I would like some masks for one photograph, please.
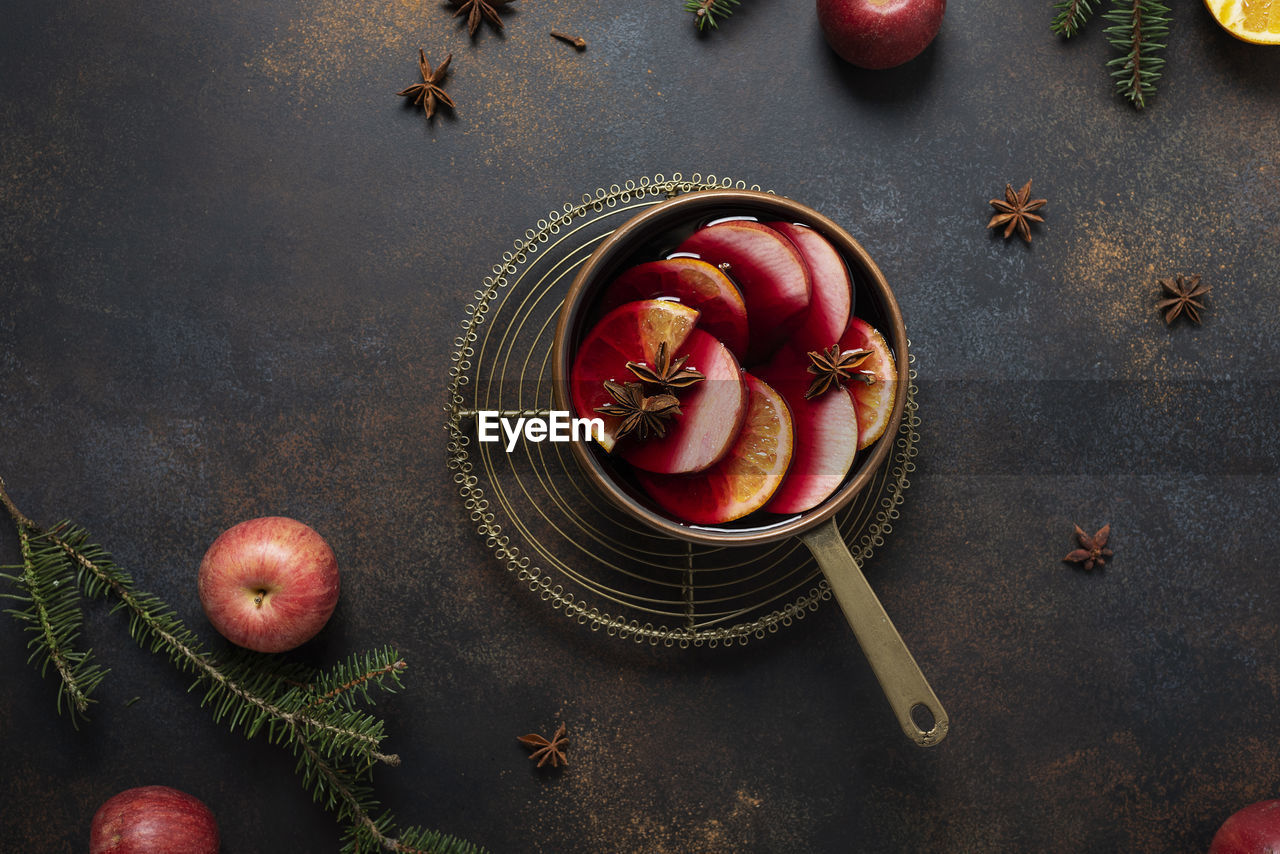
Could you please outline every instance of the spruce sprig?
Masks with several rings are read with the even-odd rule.
[[[83,622],[75,571],[60,549],[42,540],[33,542],[30,527],[18,523],[19,546],[22,562],[19,575],[0,573],[0,577],[15,583],[18,592],[0,594],[4,598],[17,602],[19,606],[5,611],[26,625],[26,631],[32,634],[27,647],[32,650],[27,663],[37,664],[43,677],[51,665],[60,677],[56,708],[60,714],[64,703],[75,728],[84,717],[92,700],[91,694],[107,673],[92,658],[90,650],[81,651],[74,648]],[[8,506],[7,496],[0,495]]]
[[[1112,45],[1122,51],[1122,55],[1108,62],[1119,92],[1138,108],[1144,107],[1146,97],[1155,92],[1155,83],[1159,78],[1166,60],[1156,53],[1166,47],[1160,40],[1167,38],[1170,23],[1169,8],[1158,0],[1114,0],[1113,8],[1103,16],[1114,25],[1103,31]]]
[[[1065,37],[1069,38],[1077,34],[1093,14],[1095,0],[1059,0],[1052,5],[1057,12],[1051,25],[1052,31]]]
[[[721,19],[727,17],[733,13],[735,7],[740,4],[740,0],[686,0],[684,7],[686,11],[694,14],[697,27],[700,31],[709,28],[713,29],[717,28]]]
[[[297,757],[296,770],[312,797],[345,824],[342,852],[390,851],[405,854],[483,854],[483,850],[465,841],[416,827],[399,828],[393,816],[379,808],[370,780],[377,764],[398,765],[400,757],[383,752],[384,722],[359,706],[373,703],[373,689],[392,692],[401,686],[401,675],[408,666],[393,648],[384,648],[352,656],[323,672],[282,658],[240,650],[220,658],[205,650],[198,636],[158,597],[137,589],[130,575],[116,564],[102,547],[92,543],[84,530],[64,521],[47,529],[36,524],[13,504],[0,478],[0,501],[17,529],[21,563],[0,576],[14,583],[17,592],[1,594],[19,604],[8,611],[32,633],[30,662],[39,664],[43,676],[51,665],[59,677],[58,711],[66,704],[74,724],[85,718],[92,692],[107,673],[86,652],[74,648],[82,623],[80,597],[111,600],[113,612],[127,613],[130,635],[140,645],[164,656],[181,671],[191,673],[205,692],[200,704],[210,708],[212,717],[251,738],[260,734]]]
[[[1168,35],[1171,21],[1169,7],[1159,0],[1111,0],[1111,8],[1101,16],[1113,25],[1103,30],[1111,45],[1120,51],[1121,55],[1108,61],[1117,91],[1139,109],[1146,105],[1146,98],[1155,92],[1155,85],[1161,74],[1166,61],[1157,53],[1166,49],[1163,41]],[[1056,12],[1051,25],[1052,31],[1067,38],[1078,34],[1093,14],[1097,0],[1058,0],[1052,5]]]

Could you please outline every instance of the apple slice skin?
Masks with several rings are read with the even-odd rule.
[[[783,481],[793,450],[793,430],[790,411],[781,395],[757,377],[744,373],[749,398],[744,423],[726,457],[704,472],[678,475],[663,475],[637,470],[635,474],[640,485],[659,507],[684,522],[707,525],[722,524],[742,518],[760,509],[769,501]],[[760,469],[761,458],[771,468],[767,472]]]
[[[882,334],[861,318],[853,317],[840,341],[841,350],[870,350],[871,354],[858,369],[872,372],[876,381],[870,384],[855,382],[850,384],[850,392],[856,405],[859,434],[859,450],[867,447],[884,435],[894,404],[898,378],[896,363],[890,347]]]
[[[800,253],[791,242],[774,229],[753,220],[731,220],[706,226],[695,232],[678,247],[677,252],[692,254],[718,267],[726,263],[725,271],[741,290],[747,309],[750,339],[744,364],[754,365],[765,360],[806,321],[812,287],[809,271]]]
[[[809,269],[812,287],[810,304],[805,322],[792,336],[789,343],[801,352],[828,348],[839,340],[848,325],[853,306],[853,285],[848,268],[838,251],[820,232],[808,226],[786,222],[768,222],[768,226],[779,232],[796,246]]]
[[[791,410],[794,433],[794,447],[791,465],[779,489],[764,509],[777,514],[792,514],[811,510],[839,490],[853,464],[858,448],[858,422],[853,398],[844,387],[836,387],[817,397],[806,400],[804,394],[813,378],[807,371],[809,359],[789,345],[779,350],[769,364],[759,370],[760,376],[781,394]]]
[[[728,453],[741,427],[747,408],[747,390],[738,361],[724,344],[702,330],[693,329],[676,354],[689,356],[685,367],[697,369],[705,375],[704,381],[677,391],[681,412],[669,421],[666,436],[641,439],[628,436],[617,444],[617,455],[635,467],[660,474],[677,474],[701,471],[714,465]],[[646,388],[646,393],[657,393]]]
[[[616,441],[615,434],[621,420],[595,413],[595,408],[614,402],[602,385],[605,381],[634,382],[639,380],[625,367],[628,360],[654,364],[658,345],[664,341],[677,352],[694,328],[699,316],[697,310],[671,301],[643,300],[624,304],[606,314],[583,337],[570,372],[570,392],[577,416],[587,418],[602,417],[606,426],[600,443],[606,451],[612,451]]]
[[[700,311],[698,326],[720,340],[740,359],[745,357],[749,338],[747,309],[740,291],[721,270],[700,259],[688,257],[675,257],[640,264],[623,271],[610,285],[601,302],[602,309],[608,311],[628,301],[658,298],[672,299]]]

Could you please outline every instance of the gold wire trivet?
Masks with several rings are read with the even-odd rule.
[[[708,189],[749,188],[744,182],[695,173],[687,179],[677,172],[668,178],[661,174],[595,191],[537,221],[492,270],[466,309],[452,359],[447,407],[448,465],[470,519],[496,559],[528,589],[572,620],[612,636],[683,648],[747,642],[792,624],[831,598],[831,589],[798,539],[760,547],[713,548],[660,536],[616,511],[584,481],[565,443],[521,443],[509,454],[504,443],[475,443],[475,412],[494,409],[509,417],[546,414],[552,407],[550,365],[554,329],[562,301],[575,272],[602,239],[637,212],[674,195]],[[919,423],[913,369],[905,411],[892,455],[867,488],[839,515],[838,524],[859,565],[867,561],[892,529],[914,468]]]

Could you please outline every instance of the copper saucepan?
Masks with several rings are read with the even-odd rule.
[[[814,509],[763,526],[743,527],[690,526],[660,512],[614,471],[606,453],[593,443],[572,443],[573,453],[590,480],[619,510],[670,537],[713,546],[761,545],[798,535],[815,557],[862,648],[905,734],[921,747],[938,744],[948,732],[949,718],[849,551],[837,527],[835,516],[865,488],[889,456],[902,419],[909,382],[907,339],[901,311],[883,275],[859,243],[833,221],[797,202],[769,194],[743,190],[711,190],[691,193],[654,205],[626,222],[604,240],[578,271],[562,308],[556,332],[553,359],[553,377],[556,407],[572,411],[569,383],[570,368],[596,296],[620,271],[631,264],[656,259],[682,236],[708,220],[734,215],[802,223],[815,228],[839,250],[851,270],[858,296],[856,312],[882,331],[895,353],[898,375],[893,411],[884,435],[857,459],[840,490]]]

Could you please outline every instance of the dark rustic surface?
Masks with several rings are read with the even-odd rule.
[[[1275,573],[1280,355],[1280,49],[1249,47],[1222,33],[1196,2],[1178,2],[1160,92],[1140,114],[1111,94],[1100,22],[1069,44],[1048,33],[1049,3],[954,2],[935,46],[903,69],[872,74],[847,68],[825,49],[809,4],[751,0],[714,35],[699,39],[677,3],[520,2],[501,37],[485,28],[472,43],[436,1],[338,0],[156,4],[55,0],[7,5],[0,49],[0,472],[22,509],[43,521],[71,516],[196,628],[212,638],[195,594],[194,567],[218,531],[245,517],[277,513],[307,520],[331,541],[345,570],[343,597],[331,626],[304,653],[318,661],[388,642],[412,661],[409,688],[379,704],[404,767],[378,772],[380,794],[403,820],[443,828],[500,852],[1202,851],[1227,813],[1280,791],[1276,711],[1280,706],[1280,584]],[[444,465],[443,392],[457,320],[486,271],[540,215],[602,185],[675,170],[732,176],[807,202],[844,224],[873,254],[900,295],[919,369],[923,449],[901,521],[867,572],[953,717],[950,739],[928,752],[905,742],[835,607],[745,649],[672,653],[591,635],[515,586],[472,531]],[[180,675],[127,640],[121,617],[92,608],[84,638],[113,669],[89,724],[76,731],[53,713],[54,685],[24,664],[24,633],[0,620],[4,691],[0,693],[0,849],[31,852],[83,851],[95,806],[121,788],[160,781],[198,794],[219,816],[228,853],[335,850],[339,828],[303,791],[282,752],[215,727]],[[986,199],[1029,178],[1050,201],[1032,247],[988,236]],[[415,78],[418,46],[436,63],[452,50],[455,113],[426,122],[392,95]],[[1161,324],[1155,278],[1198,271],[1213,289],[1203,327]],[[565,773],[535,773],[514,737],[566,720],[574,741]],[[1114,563],[1091,575],[1062,564],[1073,525],[1113,524]],[[584,35],[584,54],[546,36],[551,27]],[[16,560],[15,535],[0,528],[0,561]]]

